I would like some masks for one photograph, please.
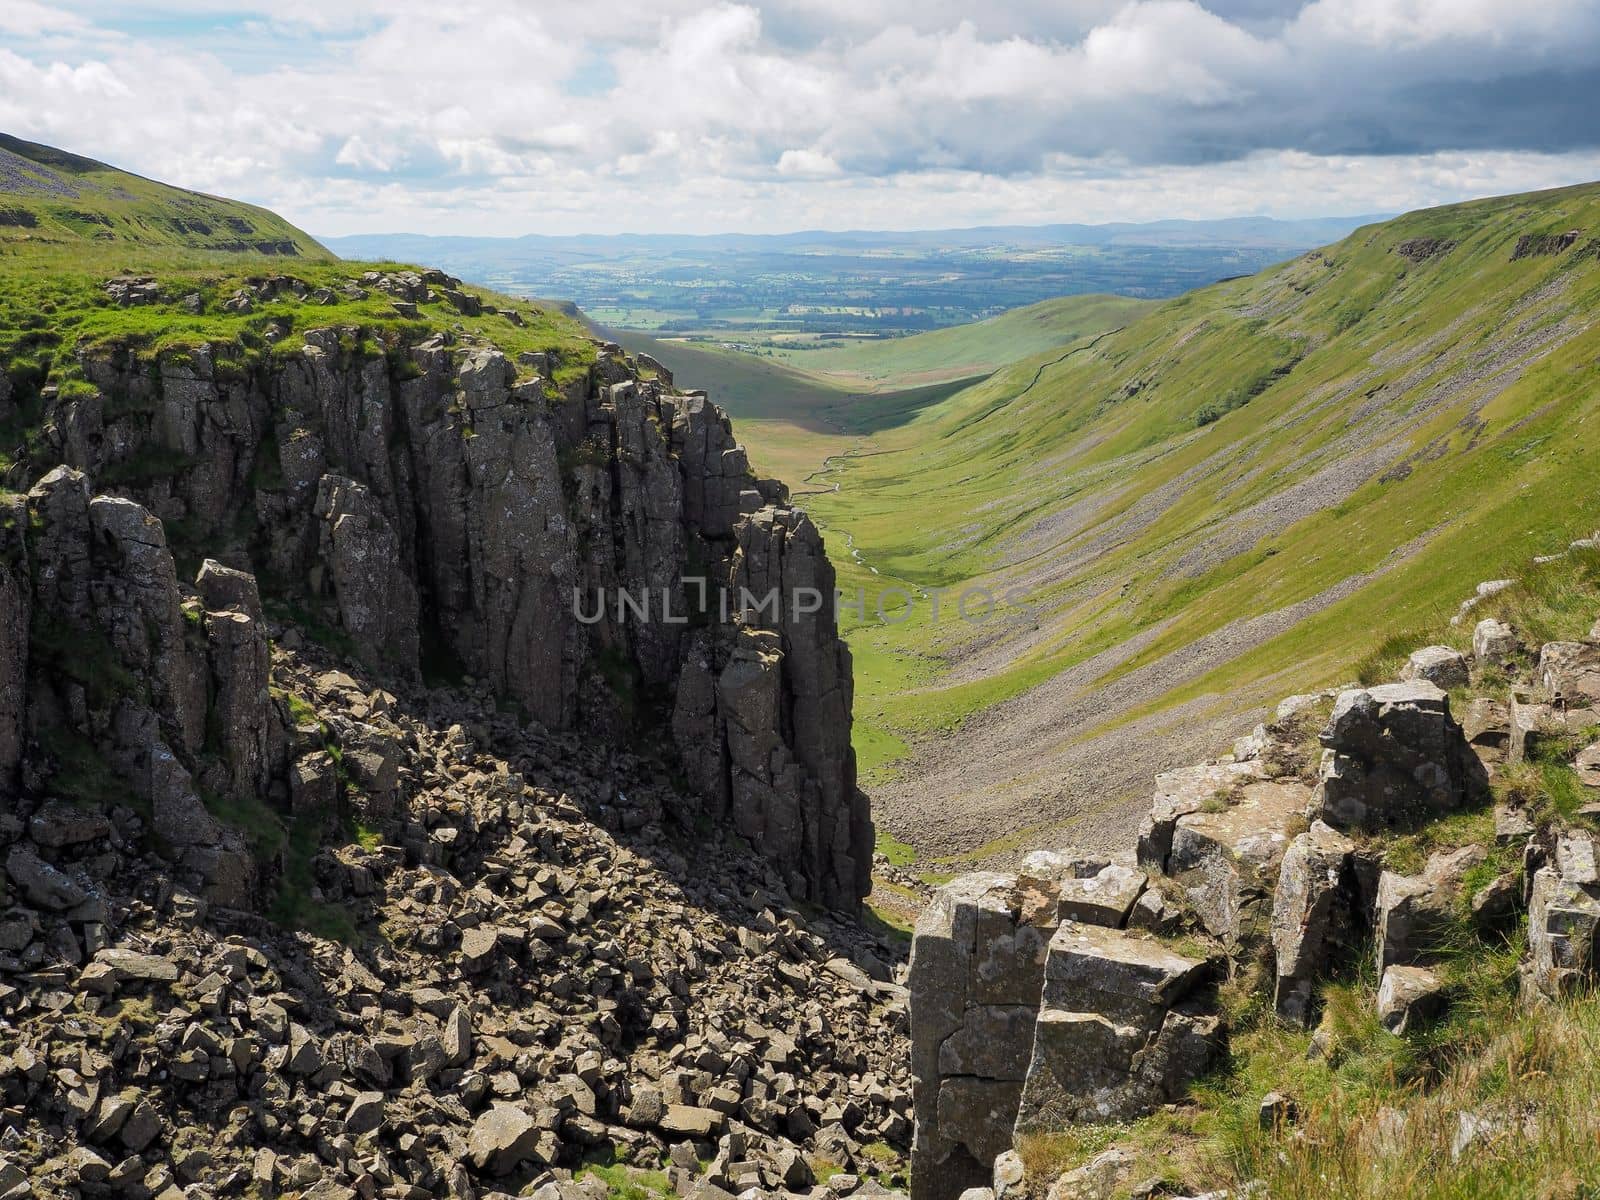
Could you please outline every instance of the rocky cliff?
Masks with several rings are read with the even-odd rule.
[[[1396,681],[1289,698],[1227,757],[1161,775],[1136,842],[1113,856],[1066,849],[1030,853],[1015,873],[964,875],[939,890],[917,924],[909,975],[915,1129],[912,1186],[914,1200],[1151,1195],[1172,1163],[1115,1147],[1069,1170],[1044,1174],[1021,1153],[1038,1136],[1074,1139],[1083,1126],[1123,1124],[1191,1100],[1190,1086],[1212,1070],[1226,1070],[1230,1020],[1242,1011],[1277,1028],[1308,1029],[1324,1017],[1324,987],[1368,968],[1378,985],[1368,1001],[1387,1037],[1423,1031],[1450,1008],[1475,957],[1527,943],[1514,970],[1528,1006],[1590,989],[1600,977],[1600,844],[1594,820],[1600,812],[1600,621],[1581,639],[1529,644],[1512,624],[1487,616],[1473,628],[1470,651],[1435,644],[1412,653]],[[1262,1100],[1260,1123],[1268,1133],[1294,1122],[1294,1097],[1273,1093]],[[1312,1058],[1336,1058],[1337,1021],[1310,1039]],[[1599,536],[1573,544],[1593,580]],[[1462,613],[1512,585],[1495,580]],[[1245,1194],[1280,1194],[1260,1179],[1245,1182]],[[1153,1183],[1133,1173],[1138,1164],[1158,1171]],[[1388,1137],[1405,1118],[1388,1108]]]
[[[411,342],[353,326],[309,330],[294,350],[202,341],[156,354],[119,346],[80,352],[72,386],[39,389],[35,432],[6,483],[28,497],[9,499],[0,591],[8,600],[0,641],[0,790],[44,796],[90,752],[103,756],[142,804],[200,836],[204,794],[263,797],[283,812],[293,803],[294,760],[284,747],[285,713],[268,699],[260,612],[217,618],[202,605],[181,611],[200,560],[259,577],[269,612],[308,635],[334,641],[395,687],[468,678],[547,730],[586,728],[645,744],[654,728],[670,734],[688,786],[674,816],[730,824],[779,865],[795,898],[853,910],[868,889],[873,832],[850,750],[851,664],[832,617],[833,575],[816,529],[777,483],[754,478],[723,414],[703,396],[642,375],[614,346],[507,355],[481,338],[441,330]],[[455,282],[436,275],[368,275],[362,286],[437,304]],[[266,303],[294,286],[278,276],[229,302]]]
[[[715,1196],[754,1187],[804,1194],[826,1170],[834,1196],[902,1179],[910,1129],[898,951],[853,920],[868,885],[873,833],[850,751],[851,666],[832,617],[833,575],[817,529],[774,482],[755,478],[719,409],[558,320],[546,349],[506,352],[481,332],[485,318],[519,332],[533,309],[496,309],[437,273],[369,273],[324,290],[282,274],[190,294],[154,276],[112,280],[102,310],[161,308],[150,327],[166,330],[194,312],[237,337],[85,340],[54,358],[0,357],[0,1196],[259,1197],[603,1200],[609,1178]],[[388,305],[375,324],[315,324],[325,308]]]

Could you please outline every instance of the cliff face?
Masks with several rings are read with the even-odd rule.
[[[669,731],[697,800],[678,816],[730,822],[781,869],[795,897],[850,910],[868,890],[873,832],[850,750],[851,668],[832,615],[833,574],[814,524],[788,505],[782,485],[754,479],[720,409],[641,374],[612,346],[586,367],[531,353],[516,363],[487,343],[452,345],[446,333],[412,346],[376,348],[354,327],[310,331],[303,348],[258,359],[222,343],[148,358],[123,349],[79,356],[84,385],[41,395],[43,436],[6,482],[29,496],[5,502],[0,538],[0,791],[47,789],[90,748],[105,756],[180,840],[214,857],[238,850],[195,797],[197,791],[263,796],[287,806],[301,773],[285,732],[293,720],[270,696],[264,624],[253,584],[223,585],[231,570],[257,575],[266,600],[401,687],[439,676],[470,677],[547,730],[599,728],[634,739],[653,718]],[[188,575],[205,558],[212,592],[183,610]]]

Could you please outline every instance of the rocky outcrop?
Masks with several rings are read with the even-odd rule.
[[[0,796],[14,789],[25,737],[26,686],[29,655],[29,636],[32,617],[32,582],[27,546],[28,510],[23,497],[0,495]]]
[[[1550,860],[1536,870],[1532,878],[1528,907],[1528,959],[1522,975],[1523,992],[1528,998],[1554,999],[1593,982],[1600,969],[1600,869],[1595,843],[1588,834],[1575,832],[1560,836]]]
[[[869,887],[872,829],[850,746],[850,661],[834,620],[832,571],[815,525],[787,504],[783,486],[755,478],[725,416],[701,394],[673,394],[668,377],[642,378],[616,347],[538,352],[517,365],[492,345],[451,343],[450,334],[373,353],[360,328],[311,330],[300,349],[242,368],[231,346],[204,345],[146,362],[130,349],[95,352],[79,364],[94,389],[45,399],[44,437],[33,477],[62,462],[107,493],[100,520],[121,519],[124,501],[163,524],[189,562],[209,558],[261,577],[272,600],[304,614],[313,630],[396,683],[469,675],[546,728],[619,732],[647,719],[671,735],[697,797],[668,807],[681,818],[730,822],[786,869],[794,896],[834,907],[855,908]],[[164,742],[184,764],[205,742],[206,698],[193,693],[151,706],[174,724]],[[239,659],[252,639],[237,618],[210,620],[201,604],[202,631]],[[227,749],[232,789],[259,774],[260,740]],[[382,274],[372,284],[412,298],[452,284]],[[12,759],[15,721],[0,688],[0,779]],[[211,687],[232,706],[242,683],[212,669]],[[295,281],[262,281],[251,299],[269,300]],[[152,677],[204,682],[205,672],[153,670]],[[0,629],[0,665],[18,661]]]
[[[273,685],[295,702],[295,762],[309,787],[328,735],[344,745],[333,797],[386,770],[407,781],[407,802],[361,840],[298,847],[293,885],[278,892],[290,928],[211,902],[177,869],[143,851],[147,820],[124,802],[98,810],[22,797],[0,815],[0,994],[6,1037],[0,1056],[0,1093],[9,1121],[2,1182],[30,1194],[227,1195],[241,1191],[352,1200],[361,1195],[593,1197],[571,1174],[595,1156],[669,1180],[681,1194],[810,1188],[811,1162],[893,1183],[910,1139],[904,990],[884,980],[895,951],[850,921],[792,906],[781,874],[715,829],[689,847],[656,822],[612,834],[590,817],[615,792],[658,814],[672,795],[657,763],[567,732],[538,729],[514,717],[488,692],[438,688],[411,701],[338,669],[321,647],[269,647]],[[199,611],[246,632],[254,597],[242,579],[208,564]],[[202,655],[213,639],[188,617],[179,617]]]
[[[1374,830],[1413,824],[1482,800],[1487,793],[1487,776],[1450,712],[1448,696],[1431,682],[1420,680],[1341,692],[1321,740],[1326,749],[1312,814],[1336,828]]]
[[[911,1170],[918,1200],[954,1200],[969,1188],[987,1186],[995,1156],[1008,1148],[1033,1050],[1051,927],[1025,923],[1020,916],[1015,877],[978,872],[940,889],[917,923],[907,984],[913,1041],[911,1061],[916,1128]]]
[[[1197,993],[1208,978],[1208,963],[1175,953],[1152,940],[1124,932],[1067,923],[1057,930],[1049,945],[1033,1049],[1019,1104],[1016,1129],[1022,1133],[1056,1130],[1072,1123],[1130,1119],[1177,1097],[1212,1061],[1222,1044],[1222,1020]]]
[[[1279,1017],[1304,1026],[1311,1017],[1314,982],[1350,962],[1367,921],[1362,868],[1354,842],[1320,821],[1292,841],[1283,857],[1271,906],[1271,936],[1276,968],[1275,1004]]]

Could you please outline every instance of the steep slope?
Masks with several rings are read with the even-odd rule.
[[[918,597],[903,624],[883,625],[869,609],[852,633],[861,699],[858,741],[887,829],[932,854],[1010,851],[1065,823],[1067,840],[1110,845],[1128,833],[1136,797],[1154,773],[1202,755],[1249,726],[1276,691],[1338,682],[1394,629],[1422,624],[1453,605],[1463,587],[1580,533],[1596,486],[1600,188],[1592,185],[1410,214],[1256,277],[1224,283],[1164,304],[1130,326],[1019,363],[874,438],[824,477],[840,487],[812,503],[825,528],[849,535],[863,562],[845,567],[846,588],[901,584]],[[972,586],[1014,596],[991,620],[962,623],[949,602],[935,621],[928,592]]]
[[[469,1196],[554,1184],[562,1197],[592,1196],[603,1179],[807,1187],[815,1169],[896,1175],[908,1137],[901,990],[888,981],[898,952],[855,920],[869,881],[873,831],[850,751],[851,662],[827,606],[834,576],[817,530],[777,481],[754,476],[723,412],[592,337],[570,312],[470,289],[439,271],[245,253],[173,224],[192,209],[182,195],[148,194],[151,207],[91,239],[8,231],[0,267],[0,1047],[7,1136],[0,1150],[0,1196],[152,1195]],[[49,169],[98,179],[99,165],[40,150]],[[0,203],[29,204],[43,176],[32,170]]]
[[[83,242],[114,242],[145,247],[212,251],[316,259],[333,258],[317,241],[267,210],[158,183],[83,157],[0,133],[0,244],[21,239],[65,245]]]

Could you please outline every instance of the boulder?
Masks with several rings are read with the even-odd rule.
[[[62,912],[74,909],[89,900],[90,894],[86,887],[55,866],[42,860],[31,848],[21,844],[12,846],[5,861],[5,869],[12,885],[32,904],[47,911]]]
[[[1556,703],[1576,708],[1600,704],[1600,644],[1588,642],[1556,642],[1545,644],[1541,649],[1537,666],[1536,677],[1541,687]]]
[[[1528,910],[1528,958],[1523,970],[1523,992],[1528,998],[1558,998],[1594,981],[1600,956],[1600,870],[1596,869],[1596,846],[1588,834],[1563,834],[1550,861],[1536,871],[1532,878]]]
[[[1432,855],[1421,874],[1412,877],[1385,870],[1378,884],[1375,919],[1377,964],[1380,971],[1392,964],[1413,965],[1431,961],[1448,948],[1449,937],[1455,926],[1456,904],[1464,872],[1485,859],[1482,847],[1469,846],[1455,852]]]
[[[1151,807],[1141,826],[1136,853],[1138,865],[1155,874],[1165,874],[1175,829],[1180,818],[1225,803],[1239,787],[1264,778],[1261,766],[1254,762],[1207,763],[1158,775]]]
[[[1470,680],[1470,670],[1465,656],[1450,647],[1436,645],[1419,649],[1411,654],[1401,676],[1405,681],[1421,680],[1429,682],[1444,690],[1467,686]]]
[[[1392,965],[1384,969],[1377,998],[1378,1015],[1385,1028],[1397,1035],[1405,1034],[1417,1025],[1438,1015],[1444,1010],[1446,986],[1442,978],[1425,967]]]
[[[1144,872],[1126,864],[1064,850],[1034,852],[1025,857],[1019,871],[1017,886],[1021,911],[1030,924],[1053,927],[1063,920],[1121,928],[1148,881]]]
[[[1303,1026],[1310,1022],[1313,981],[1347,956],[1360,931],[1361,906],[1354,859],[1356,848],[1351,840],[1319,820],[1311,829],[1295,838],[1284,854],[1272,905],[1271,933],[1276,965],[1275,1006],[1280,1017]]]
[[[539,1160],[540,1125],[523,1109],[511,1103],[496,1102],[474,1121],[466,1142],[467,1153],[474,1166],[496,1175],[507,1175],[523,1162]]]
[[[103,813],[57,800],[48,800],[37,809],[28,824],[29,835],[36,845],[50,849],[57,849],[92,842],[108,835],[111,828],[110,823]]]
[[[937,891],[915,926],[907,981],[912,1042],[912,1084],[915,1125],[912,1158],[918,1200],[955,1200],[966,1188],[986,1185],[995,1155],[1007,1148],[1034,1042],[1034,1029],[1051,929],[1023,922],[1016,878],[994,873],[977,873],[958,878]]]
[[[1206,931],[1234,947],[1265,928],[1280,861],[1292,837],[1303,828],[1310,789],[1295,781],[1247,783],[1228,800],[1180,817],[1175,821],[1166,873],[1181,886]]]
[[[1017,1133],[1056,1131],[1076,1122],[1127,1120],[1176,1097],[1209,1065],[1222,1042],[1221,1021],[1197,993],[1210,974],[1208,963],[1177,954],[1158,943],[1123,932],[1067,924],[1051,939],[1034,1046],[1016,1118]]]
[[[1326,749],[1312,808],[1314,815],[1336,828],[1372,830],[1410,825],[1482,800],[1487,795],[1487,775],[1450,712],[1448,696],[1431,682],[1416,681],[1341,692],[1321,740]]]
[[[1510,740],[1510,709],[1506,704],[1492,699],[1479,697],[1471,700],[1464,711],[1462,720],[1463,736],[1485,764],[1503,762],[1507,756]]]
[[[1473,637],[1473,656],[1480,665],[1507,666],[1514,660],[1520,649],[1520,642],[1513,627],[1493,618],[1486,618],[1476,625]]]

